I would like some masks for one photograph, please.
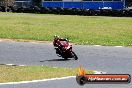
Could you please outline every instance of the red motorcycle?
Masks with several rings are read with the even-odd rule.
[[[78,59],[77,55],[72,51],[72,46],[69,42],[68,39],[64,39],[57,37],[59,36],[54,36],[54,39],[53,44],[55,48],[56,52],[56,53],[58,56],[63,58],[67,60],[69,58],[74,58],[76,61]]]

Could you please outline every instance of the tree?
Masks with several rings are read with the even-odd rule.
[[[0,6],[3,6],[4,7],[6,12],[9,11],[10,11],[11,8],[8,7],[13,7],[15,2],[15,0],[0,0]]]
[[[128,6],[132,6],[132,0],[126,0]]]
[[[14,4],[15,0],[0,0],[0,5],[6,7],[15,5]]]
[[[41,6],[41,0],[31,0],[33,1],[33,5],[36,6]]]

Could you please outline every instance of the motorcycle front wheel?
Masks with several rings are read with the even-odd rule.
[[[78,59],[77,55],[73,52],[72,51],[72,56],[75,60],[79,60]]]

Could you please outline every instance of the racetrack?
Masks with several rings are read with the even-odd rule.
[[[95,70],[102,71],[109,73],[123,73],[132,74],[132,69],[131,71],[132,63],[132,48],[124,47],[114,47],[108,46],[110,47],[104,46],[93,46],[73,45],[73,49],[77,55],[79,59],[78,61],[70,59],[66,61],[61,58],[56,56],[54,48],[51,44],[46,43],[46,44],[41,43],[39,44],[35,43],[21,42],[13,42],[3,41],[5,42],[0,42],[0,64],[8,64],[27,65],[39,65],[59,67],[65,67],[76,68],[80,66],[81,65],[87,69],[91,70]],[[53,81],[44,82],[34,83],[25,84],[13,85],[0,85],[1,86],[5,88],[24,88],[27,84],[27,88],[44,88],[45,84],[49,88],[54,88],[54,86],[57,86],[57,88],[68,88],[63,85],[70,85],[67,87],[78,87],[78,86],[75,81],[76,80],[72,78],[70,79],[63,80]],[[132,86],[131,84],[113,85],[110,87],[112,85],[100,85],[98,86],[97,84],[95,85],[90,84],[89,88],[132,88],[129,86]],[[85,88],[89,87],[87,85],[83,88],[87,87]],[[51,84],[53,84],[53,85],[49,85]],[[60,87],[59,85],[60,83]]]

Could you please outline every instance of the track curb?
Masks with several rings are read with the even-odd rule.
[[[1,65],[12,66],[28,66],[26,65],[22,65],[10,64],[0,64]]]

